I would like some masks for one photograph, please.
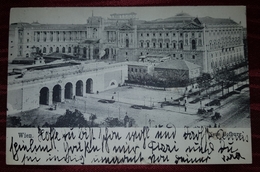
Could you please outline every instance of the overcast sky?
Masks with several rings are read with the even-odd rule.
[[[203,17],[208,16],[218,18],[229,18],[229,17],[238,23],[241,21],[242,26],[246,27],[246,8],[242,6],[206,6],[200,7],[196,6],[192,7],[185,7],[180,7],[99,7],[91,8],[93,7],[83,8],[15,8],[11,9],[10,19],[10,23],[21,22],[27,22],[31,23],[35,21],[44,24],[82,24],[86,23],[87,18],[91,16],[93,10],[94,16],[101,16],[105,18],[109,18],[110,14],[117,13],[128,13],[133,12],[137,13],[137,18],[144,20],[155,20],[155,19],[172,17],[181,12],[187,13],[195,17]]]

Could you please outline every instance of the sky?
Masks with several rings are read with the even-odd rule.
[[[182,12],[187,13],[195,17],[203,17],[208,16],[216,18],[230,18],[239,23],[240,21],[242,26],[246,27],[246,8],[243,6],[202,6],[186,7],[182,6],[180,7],[174,6],[176,7],[170,6],[172,7],[94,7],[78,8],[74,7],[70,8],[12,8],[10,16],[10,23],[21,22],[27,22],[31,23],[37,21],[43,24],[82,24],[86,23],[87,18],[91,16],[93,11],[94,16],[100,16],[104,18],[109,18],[110,14],[117,13],[128,13],[133,12],[137,13],[137,17],[141,20],[153,20],[157,19],[162,18],[162,19],[175,16],[177,14]]]

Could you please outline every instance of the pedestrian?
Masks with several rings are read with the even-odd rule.
[[[165,100],[166,102],[166,97]]]
[[[129,123],[129,118],[127,114],[127,112],[124,118],[124,125],[126,128],[128,121]]]
[[[185,111],[186,113],[187,108],[188,107],[184,106]]]
[[[149,122],[149,127],[151,127],[151,122],[152,122],[150,118],[148,122]]]

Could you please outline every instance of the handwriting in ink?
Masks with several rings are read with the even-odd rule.
[[[56,130],[55,128],[50,128],[50,131],[46,131],[45,129],[40,129],[42,128],[38,127],[38,138],[39,142],[46,141],[50,141],[51,145],[52,148],[56,149],[56,141],[60,141],[59,134]]]
[[[153,155],[155,150],[160,151],[164,153],[170,152],[171,154],[174,150],[176,152],[180,149],[176,147],[176,141],[174,141],[174,143],[171,147],[171,145],[158,142],[152,140],[152,142],[151,140],[148,144],[148,149],[149,147],[152,151],[152,153]]]
[[[169,161],[169,159],[168,155],[161,155],[157,156],[154,154],[153,154],[147,158],[149,159],[151,163],[154,163],[167,162]]]
[[[181,156],[176,155],[175,158],[176,158],[175,163],[176,164],[180,163],[178,162],[185,163],[193,163],[191,164],[196,163],[207,163],[210,158],[211,160],[211,157],[210,156],[202,157],[196,158],[198,157],[192,158],[188,156],[190,155],[186,154],[187,157]]]
[[[106,128],[105,131],[105,133],[102,137],[102,152],[104,152],[104,148],[108,154],[110,151],[108,141],[111,140],[121,140],[122,137],[119,135],[119,132],[111,131],[111,132],[110,134],[108,128]]]
[[[40,158],[28,156],[25,154],[24,155],[21,162],[24,166],[25,164],[25,163],[29,161],[30,162],[36,162],[36,163],[40,161],[42,159]]]
[[[141,131],[139,132],[135,131],[131,132],[129,131],[126,137],[126,139],[128,139],[130,141],[135,142],[135,140],[139,140],[139,141],[143,140],[143,147],[145,150],[146,146],[146,141],[149,137],[149,128],[147,127],[143,127]]]
[[[155,139],[175,139],[176,133],[176,129],[174,126],[173,130],[174,129],[172,132],[172,128],[169,132],[168,130],[163,132],[159,130],[159,132],[158,130],[155,136]]]
[[[96,162],[100,163],[113,164],[130,163],[135,163],[142,162],[144,159],[141,152],[140,152],[138,156],[136,154],[132,156],[125,155],[125,154],[121,157],[117,156],[109,157],[105,157],[101,156],[100,158],[93,158],[91,162],[92,163],[96,163]]]
[[[52,146],[44,145],[40,145],[34,144],[34,140],[32,139],[30,139],[29,144],[29,146],[23,142],[22,144],[19,143],[14,141],[12,136],[11,138],[11,143],[9,151],[12,153],[13,160],[18,161],[19,161],[19,157],[18,154],[19,152],[23,152],[23,151],[32,153],[43,152],[49,152],[53,150],[53,148]]]
[[[54,161],[52,162],[60,162],[62,161],[66,163],[75,162],[79,162],[83,165],[85,161],[85,159],[83,155],[81,155],[78,157],[73,157],[70,155],[66,154],[65,156],[53,155],[49,154],[49,156],[46,160],[47,163],[49,161],[50,162]]]

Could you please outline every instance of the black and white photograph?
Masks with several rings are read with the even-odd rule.
[[[73,10],[69,8],[13,9],[11,16],[9,36],[8,96],[7,112],[8,116],[7,127],[35,127],[39,126],[70,127],[84,126],[89,127],[164,127],[172,122],[176,127],[185,127],[206,126],[231,128],[235,127],[250,128],[248,65],[246,45],[246,32],[245,11],[226,10],[221,13],[216,9],[215,15],[211,8],[187,7],[167,8],[93,8]]]
[[[7,128],[23,129],[34,128],[40,132],[42,128],[85,128],[131,130],[138,128],[148,129],[157,128],[194,128],[219,129],[246,128],[250,130],[250,112],[246,20],[246,8],[242,6],[222,6],[186,7],[105,7],[71,8],[11,8],[10,19],[8,61]],[[238,153],[234,159],[240,160],[244,157]],[[7,151],[13,150],[11,145]]]

